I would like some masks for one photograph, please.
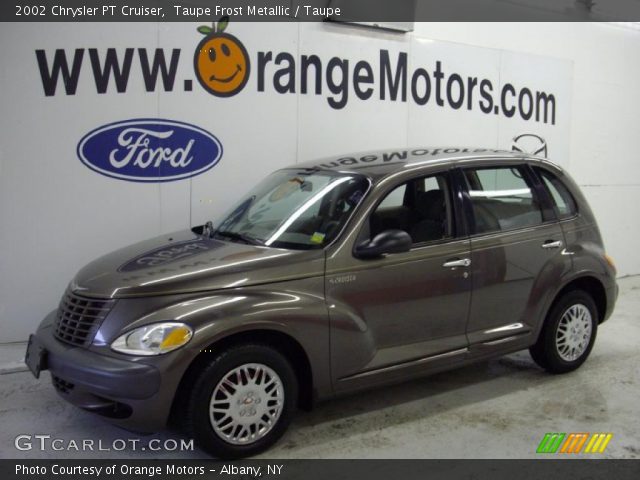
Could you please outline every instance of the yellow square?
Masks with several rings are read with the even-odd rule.
[[[323,243],[325,236],[325,234],[319,232],[315,232],[311,237],[310,241],[315,244],[319,244]]]

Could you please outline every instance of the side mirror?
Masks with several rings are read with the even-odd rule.
[[[395,230],[386,230],[378,234],[371,240],[365,241],[356,246],[354,253],[357,258],[366,259],[379,257],[385,254],[400,253],[409,251],[412,244],[412,239],[408,233],[402,230],[393,229]]]

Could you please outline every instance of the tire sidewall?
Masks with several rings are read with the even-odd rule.
[[[295,374],[291,366],[284,356],[271,347],[260,345],[244,345],[229,349],[215,358],[203,371],[194,385],[189,404],[193,421],[191,427],[195,439],[199,446],[210,453],[221,458],[238,458],[254,455],[265,450],[275,443],[286,431],[297,404],[297,382]],[[227,442],[218,435],[211,424],[209,413],[210,402],[213,391],[220,381],[227,373],[235,368],[248,363],[258,363],[266,365],[275,371],[281,379],[284,396],[284,403],[281,414],[272,430],[262,438],[253,443],[245,445],[235,445]]]

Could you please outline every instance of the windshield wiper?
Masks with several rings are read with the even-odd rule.
[[[259,240],[244,234],[236,232],[230,231],[216,231],[214,236],[218,236],[228,238],[234,240],[241,241],[247,244],[254,245],[265,245]]]

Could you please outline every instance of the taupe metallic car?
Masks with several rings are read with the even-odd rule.
[[[109,254],[82,268],[70,284],[56,311],[50,313],[31,337],[25,360],[36,376],[48,368],[55,388],[67,401],[135,431],[161,430],[170,418],[186,428],[202,448],[216,456],[231,458],[255,454],[273,444],[284,432],[297,406],[310,407],[316,400],[425,375],[528,348],[537,364],[555,374],[579,368],[592,350],[598,326],[611,315],[617,295],[614,263],[605,253],[596,221],[582,193],[566,172],[550,162],[520,153],[468,148],[419,148],[365,153],[292,166],[269,175],[221,219],[186,231],[161,236]]]

